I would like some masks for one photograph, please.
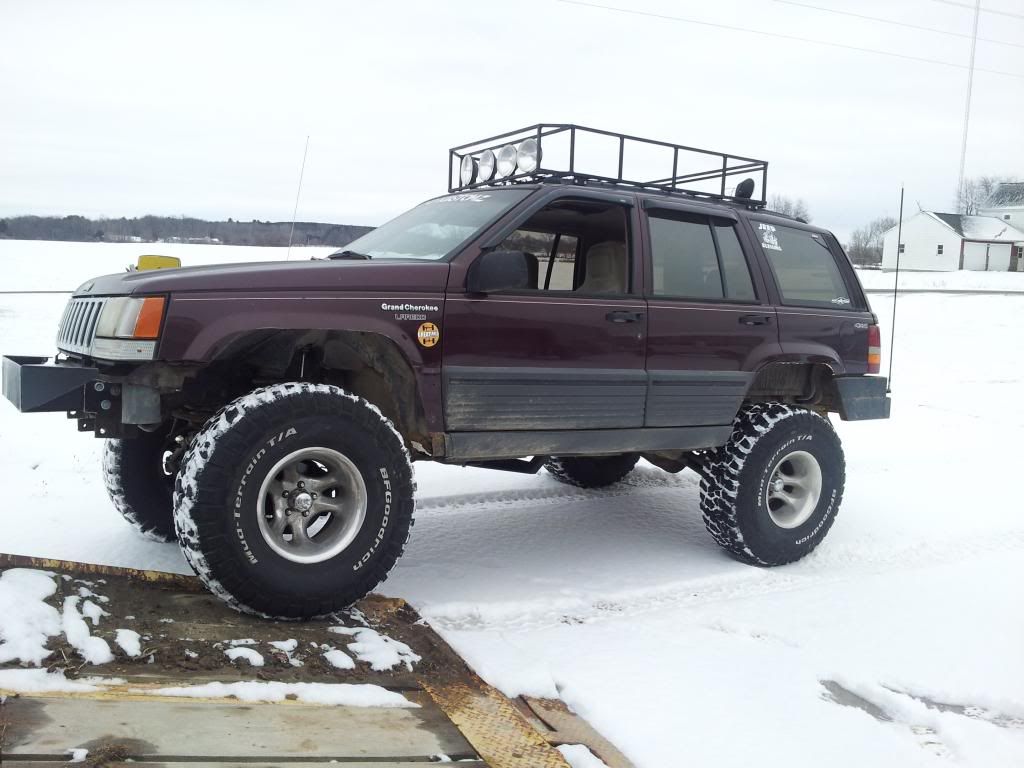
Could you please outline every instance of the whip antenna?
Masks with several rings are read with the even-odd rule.
[[[896,262],[893,296],[893,308],[891,326],[890,355],[887,383],[887,393],[891,393],[891,388],[892,370],[894,351],[895,327],[900,262],[900,258],[902,247],[902,238],[901,234],[902,228],[903,209],[904,197],[904,188],[901,184],[898,226]]]
[[[300,197],[305,165],[308,152],[309,138],[307,134],[301,167],[292,219],[288,243],[288,249],[286,255],[286,260],[290,260],[290,252],[292,245],[298,206]]]

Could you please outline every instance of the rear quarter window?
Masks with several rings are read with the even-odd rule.
[[[752,221],[752,225],[774,273],[784,303],[791,305],[846,309],[851,306],[850,291],[825,237],[818,233],[772,223]]]

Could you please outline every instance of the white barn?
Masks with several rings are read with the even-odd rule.
[[[900,249],[900,269],[916,271],[1024,271],[1024,232],[1003,219],[990,216],[971,216],[956,214],[921,211],[903,221]],[[897,243],[897,227],[884,233],[882,267],[885,271],[896,269]]]
[[[984,216],[989,216],[1004,220],[1019,229],[1024,230],[1024,182],[1002,182],[996,188],[992,194],[979,209],[978,214]]]

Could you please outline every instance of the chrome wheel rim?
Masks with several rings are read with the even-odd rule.
[[[298,450],[284,457],[266,475],[260,488],[258,518],[260,531],[268,546],[281,557],[296,563],[308,564],[321,562],[334,557],[351,544],[361,528],[366,517],[367,499],[366,487],[361,474],[350,459],[338,451],[322,447],[311,447]]]
[[[822,472],[817,459],[810,453],[803,451],[795,451],[784,456],[775,466],[770,476],[765,493],[765,502],[772,520],[778,526],[785,529],[790,529],[798,527],[807,521],[812,515],[817,506],[822,491]]]

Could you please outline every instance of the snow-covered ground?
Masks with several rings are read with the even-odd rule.
[[[892,420],[857,424],[837,422],[849,461],[846,494],[837,523],[819,549],[802,563],[766,571],[735,563],[716,548],[700,522],[696,480],[641,466],[625,484],[600,493],[585,493],[558,484],[547,475],[529,476],[416,464],[420,506],[409,549],[381,591],[409,599],[484,676],[507,693],[559,694],[643,768],[683,764],[726,766],[1008,766],[1024,764],[1024,511],[1015,485],[1024,433],[1024,297],[915,294],[899,298]],[[0,510],[0,551],[184,571],[188,570],[176,547],[140,539],[114,512],[100,485],[99,441],[77,433],[62,415],[22,416],[0,402],[0,485],[11,490]],[[0,353],[48,354],[65,297],[0,295]],[[0,290],[8,290],[8,275],[31,275],[39,266],[21,263],[0,246]],[[891,302],[874,297],[887,341]],[[94,262],[81,278],[105,270]],[[119,252],[114,261],[128,263],[134,256]],[[49,243],[55,254],[69,245]]]
[[[977,271],[931,272],[909,271],[902,270],[899,275],[899,287],[901,291],[981,291],[1004,292],[1024,292],[1024,272],[987,272]],[[895,272],[876,270],[858,270],[858,275],[864,288],[869,291],[887,290],[892,291],[896,279]]]

